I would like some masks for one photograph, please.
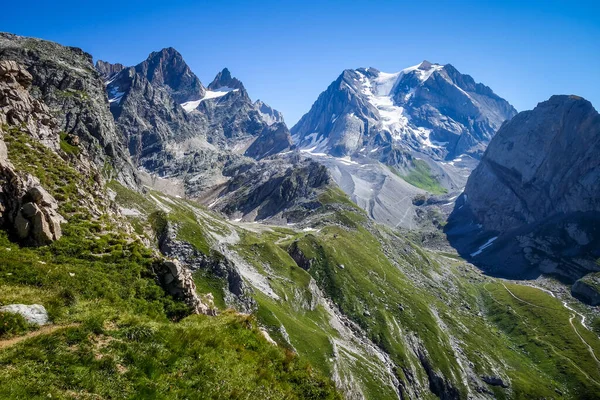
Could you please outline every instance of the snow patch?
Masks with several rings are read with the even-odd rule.
[[[227,87],[223,87],[213,91],[206,90],[204,97],[198,100],[190,101],[181,104],[185,111],[189,113],[197,108],[202,101],[212,99],[218,98],[224,96],[229,93],[238,91],[240,89],[234,89]]]
[[[480,254],[486,249],[492,245],[492,243],[498,238],[497,236],[490,239],[477,250],[476,252],[472,253],[471,252],[471,257],[474,257]]]

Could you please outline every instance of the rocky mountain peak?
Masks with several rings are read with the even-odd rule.
[[[434,64],[433,64],[426,60],[424,60],[420,65],[419,63],[418,69],[427,71],[431,69]],[[440,64],[436,64],[434,65],[438,65]]]
[[[102,60],[98,60],[95,65],[96,70],[98,71],[105,81],[109,80],[125,68],[124,64],[117,63],[113,64]]]
[[[263,119],[267,124],[267,125],[271,125],[277,123],[283,123],[284,121],[283,114],[277,110],[276,110],[269,105],[265,103],[259,99],[254,104],[260,113]]]
[[[137,65],[135,68],[137,72],[145,76],[148,81],[155,85],[167,87],[175,101],[179,103],[201,99],[205,93],[205,89],[197,77],[188,66],[179,52],[170,46],[157,52],[152,52],[145,61]]]
[[[208,87],[209,90],[216,90],[224,88],[244,90],[244,86],[243,86],[242,82],[232,76],[228,68],[224,68],[223,70],[219,72],[211,83]]]

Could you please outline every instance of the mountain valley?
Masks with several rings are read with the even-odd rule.
[[[531,111],[520,112],[486,86],[448,65],[424,62],[389,75],[370,67],[345,70],[320,96],[299,122],[289,129],[282,113],[260,100],[253,100],[242,82],[224,67],[206,87],[173,47],[154,52],[134,67],[97,60],[81,49],[0,32],[0,372],[0,398],[117,398],[420,399],[599,398],[600,394],[600,261],[599,246],[600,118],[590,102],[576,96],[554,96]],[[43,321],[32,318],[34,304]]]

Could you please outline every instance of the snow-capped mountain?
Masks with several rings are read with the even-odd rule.
[[[503,122],[516,114],[516,110],[506,101],[498,96],[488,87],[473,80],[470,76],[461,74],[451,64],[441,65],[424,61],[420,64],[394,73],[385,73],[372,68],[346,70],[319,97],[312,107],[291,130],[296,143],[302,148],[338,156],[373,152],[381,155],[383,149],[396,147],[406,151],[415,151],[426,154],[436,160],[452,160],[463,154],[479,158],[490,139]]]

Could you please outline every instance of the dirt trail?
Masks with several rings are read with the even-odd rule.
[[[37,330],[24,335],[4,340],[0,340],[0,350],[13,346],[25,340],[42,335],[50,334],[58,330],[73,327],[79,326],[79,324],[71,324],[67,325],[48,325],[44,326]]]

